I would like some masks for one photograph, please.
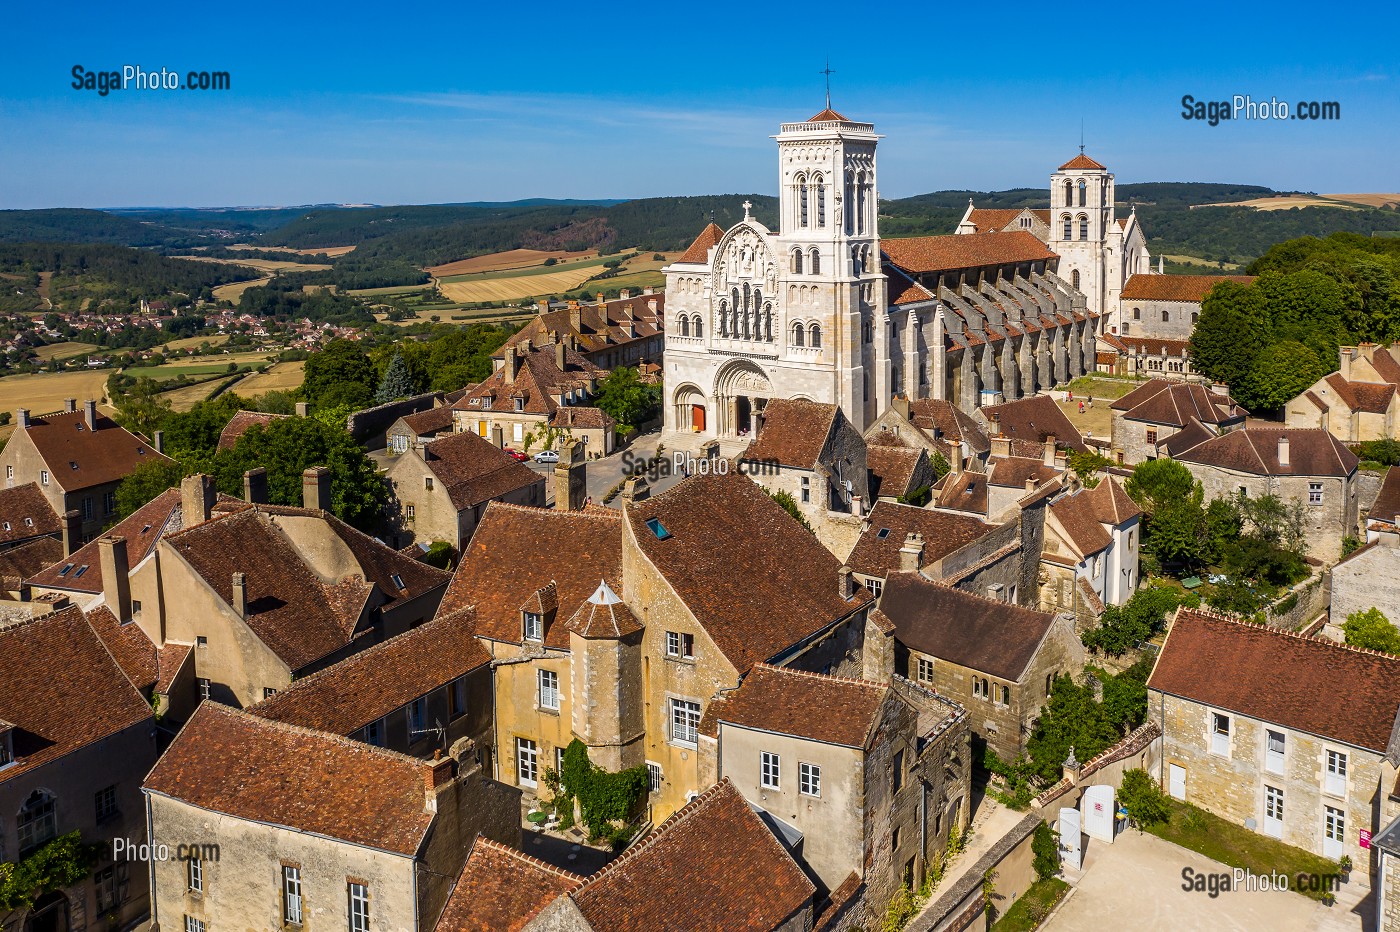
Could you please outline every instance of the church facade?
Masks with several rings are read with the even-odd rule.
[[[806,121],[782,124],[778,137],[780,230],[772,231],[749,215],[726,231],[710,224],[683,255],[666,268],[665,429],[675,444],[693,440],[746,440],[761,426],[763,409],[771,398],[795,398],[839,405],[856,429],[863,432],[899,397],[947,399],[966,409],[1022,398],[1093,370],[1100,313],[1089,307],[1084,295],[1056,272],[1064,260],[1031,228],[975,235],[919,237],[881,242],[878,232],[875,129],[828,109]],[[1111,198],[1111,182],[1099,196]]]

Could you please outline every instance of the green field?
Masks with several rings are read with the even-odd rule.
[[[420,285],[405,285],[374,288],[346,290],[346,294],[353,296],[382,296],[414,293],[429,290],[433,287],[432,283],[425,283]]]
[[[443,283],[452,283],[523,278],[591,267],[602,267],[606,262],[620,258],[620,256],[601,256],[596,258],[570,262],[563,262],[552,265],[541,265],[524,268],[509,269],[448,276],[438,280]]]
[[[127,368],[122,372],[134,378],[149,378],[159,382],[174,380],[182,375],[194,379],[227,373],[229,362],[193,365],[169,365]]]
[[[39,359],[46,362],[55,359],[65,359],[89,354],[98,351],[99,347],[95,344],[70,341],[40,347],[35,350],[35,356]]]

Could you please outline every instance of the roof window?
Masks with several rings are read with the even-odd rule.
[[[646,524],[648,528],[655,536],[659,540],[663,540],[668,539],[672,535],[664,526],[659,518],[651,518],[646,520]]]
[[[391,581],[394,585],[394,586],[400,590],[404,590],[406,588],[400,575],[394,573],[391,577]]]
[[[74,567],[74,563],[67,563],[59,573],[59,577],[65,577],[68,573],[72,571]]]
[[[883,540],[887,538],[890,533],[890,528],[882,528],[877,534],[877,539]]]
[[[74,579],[80,578],[89,568],[89,565],[84,564],[80,566],[76,571],[73,576]]]

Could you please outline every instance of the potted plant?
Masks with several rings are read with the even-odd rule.
[[[1342,882],[1349,882],[1349,875],[1352,869],[1353,864],[1349,855],[1343,855],[1338,862],[1338,868],[1341,875]]]
[[[1322,896],[1322,901],[1324,905],[1331,907],[1334,905],[1336,897],[1334,892],[1330,891],[1325,891]]]

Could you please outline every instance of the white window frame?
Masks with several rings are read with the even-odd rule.
[[[302,886],[299,867],[288,865],[282,866],[283,920],[285,924],[302,925]]]
[[[523,628],[525,640],[539,642],[543,637],[543,616],[537,613],[523,612]]]
[[[205,932],[205,923],[199,919],[185,914],[184,918],[185,928],[185,932]]]
[[[700,703],[692,700],[670,698],[668,702],[670,715],[670,725],[669,729],[670,739],[673,743],[689,747],[698,747],[698,726],[701,718]]]
[[[370,925],[369,914],[369,893],[366,885],[354,882],[347,882],[348,911],[348,926],[349,932],[369,932]]]
[[[1265,729],[1265,770],[1271,773],[1280,774],[1285,773],[1285,761],[1287,744],[1286,733],[1271,729]],[[1273,740],[1276,736],[1278,739],[1279,749],[1275,750],[1273,746]]]
[[[821,766],[799,761],[799,794],[820,799],[821,793]]]
[[[1345,798],[1347,789],[1347,778],[1349,761],[1347,752],[1329,748],[1324,751],[1324,792],[1333,796]]]
[[[646,761],[646,765],[648,772],[648,792],[653,793],[660,791],[664,780],[664,773],[660,764],[652,761]]]
[[[1323,840],[1324,856],[1332,858],[1339,858],[1345,851],[1346,814],[1344,810],[1330,805],[1324,805]]]
[[[539,751],[537,742],[527,738],[515,737],[517,781],[519,785],[535,789],[538,785],[539,773]]]
[[[667,630],[666,635],[666,653],[669,658],[681,660],[694,660],[694,634]]]
[[[1282,837],[1282,829],[1285,812],[1284,801],[1284,792],[1282,788],[1275,787],[1265,784],[1264,789],[1264,834],[1280,838]],[[1269,825],[1270,821],[1278,823],[1278,834],[1274,834]]]
[[[779,754],[767,751],[760,751],[760,787],[764,789],[779,790],[781,785],[781,758]]]
[[[1309,482],[1308,500],[1308,504],[1312,506],[1318,506],[1323,504],[1323,482]]]
[[[921,657],[917,658],[916,671],[916,680],[921,683],[932,683],[934,678],[935,666],[934,660],[927,658]]]
[[[1230,756],[1230,743],[1232,728],[1232,721],[1229,715],[1218,712],[1211,712],[1208,724],[1209,728],[1210,753],[1226,757]],[[1225,730],[1221,731],[1220,726],[1223,721]]]
[[[204,883],[202,860],[196,857],[190,857],[187,862],[187,888],[190,892],[203,893],[205,888]]]
[[[560,708],[559,677],[557,672],[540,668],[537,672],[537,699],[540,710],[559,712]]]

